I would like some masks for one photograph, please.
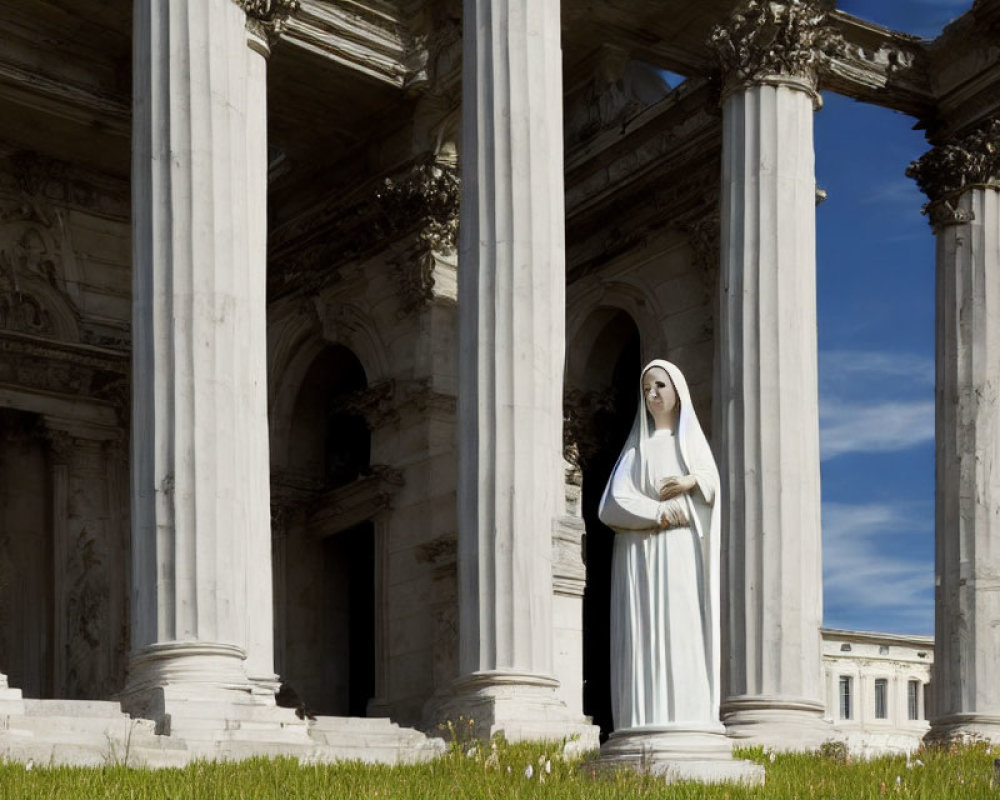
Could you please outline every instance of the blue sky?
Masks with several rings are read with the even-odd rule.
[[[904,172],[907,165],[929,148],[921,132],[912,130],[914,119],[826,92],[823,110],[815,117],[817,180],[829,197],[817,210],[818,298],[824,553],[824,623],[831,627],[911,633],[933,633],[934,430],[934,237],[920,210],[925,199]],[[869,20],[932,39],[948,21],[970,8],[972,0],[839,0],[839,8]]]

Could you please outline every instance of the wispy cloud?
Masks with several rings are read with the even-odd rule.
[[[876,351],[828,351],[820,354],[820,418],[822,459],[828,459],[850,453],[900,451],[934,440],[934,366],[932,360],[924,356]]]
[[[889,402],[869,405],[859,403],[826,401],[821,404],[821,458],[826,459],[849,453],[867,452],[871,453],[900,451],[934,440],[934,401]]]
[[[933,568],[928,559],[914,555],[912,544],[915,538],[929,539],[933,529],[932,502],[911,505],[825,503],[823,507],[825,622],[828,626],[930,633],[933,628]],[[872,619],[879,620],[877,625],[870,624]]]
[[[875,187],[867,194],[861,197],[859,202],[863,204],[872,204],[902,206],[911,212],[919,210],[926,200],[914,181],[908,178],[892,179]]]

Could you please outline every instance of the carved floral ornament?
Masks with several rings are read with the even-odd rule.
[[[258,36],[265,42],[270,42],[279,34],[290,16],[300,8],[300,0],[234,0],[244,11],[247,17],[247,27],[250,32]]]
[[[952,203],[961,193],[970,188],[987,186],[1000,187],[1000,119],[992,119],[967,134],[952,139],[931,149],[907,168],[906,175],[914,179],[929,201],[922,211],[931,217],[932,225],[967,222],[966,215]]]
[[[733,13],[727,23],[714,28],[709,44],[714,50],[724,77],[726,88],[731,89],[784,77],[804,81],[815,89],[817,68],[824,59],[842,53],[845,47],[842,37],[827,24],[827,12],[816,0],[792,0],[783,4],[766,0],[748,0]]]

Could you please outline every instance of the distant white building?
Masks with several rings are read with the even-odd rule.
[[[823,628],[822,634],[827,716],[837,734],[834,738],[842,738],[855,755],[872,755],[888,752],[909,752],[918,747],[929,728],[926,701],[934,656],[934,636],[902,635],[830,629]]]

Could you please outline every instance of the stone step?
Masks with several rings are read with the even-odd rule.
[[[57,740],[27,736],[6,736],[0,736],[0,760],[39,766],[91,766],[96,767],[119,764],[131,766],[156,768],[185,766],[191,759],[191,754],[183,743],[152,741],[124,743],[105,740],[101,741],[76,735],[65,735]]]
[[[120,703],[112,701],[73,700],[47,699],[43,700],[35,699],[24,699],[25,714],[30,716],[108,718],[129,717],[123,712]]]
[[[14,716],[10,718],[10,729],[15,730],[29,731],[37,735],[86,734],[124,738],[139,735],[154,735],[156,724],[149,720],[131,718],[124,714],[114,717],[57,716],[53,715],[39,716],[31,714],[22,717]]]
[[[342,731],[356,733],[365,731],[376,732],[396,732],[405,730],[420,733],[411,729],[401,728],[398,724],[385,717],[352,717],[318,716],[310,724],[310,730],[333,731]]]

